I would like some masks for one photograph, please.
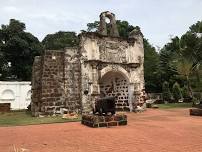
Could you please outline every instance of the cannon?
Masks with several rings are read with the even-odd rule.
[[[115,113],[115,97],[103,97],[105,98],[101,98],[95,101],[95,104],[93,110],[93,114],[97,114],[97,112],[100,116],[102,115],[106,115],[110,112],[113,116]]]

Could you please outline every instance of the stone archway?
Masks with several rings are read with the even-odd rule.
[[[121,111],[128,111],[130,110],[129,105],[129,81],[127,77],[122,73],[117,71],[110,71],[106,73],[105,73],[102,77],[99,82],[100,86],[100,93],[101,97],[106,96],[115,96],[116,98],[116,110]]]

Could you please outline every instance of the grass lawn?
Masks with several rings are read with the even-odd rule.
[[[191,108],[192,107],[192,103],[168,103],[166,104],[158,104],[158,107],[162,109],[166,109],[175,108]]]
[[[49,117],[41,117],[43,118],[36,117],[32,117],[31,114],[24,111],[11,111],[13,112],[4,113],[0,113],[0,127],[5,126],[18,126],[25,125],[42,124],[56,123],[69,122],[76,121],[80,121],[81,118],[73,119],[62,119],[62,117],[61,116]]]

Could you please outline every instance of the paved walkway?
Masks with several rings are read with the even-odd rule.
[[[188,109],[160,110],[151,109],[143,113],[136,114],[134,113],[128,113],[129,124],[126,126],[107,128],[89,128],[80,124],[79,122],[58,124],[39,125],[12,127],[0,127],[0,152],[14,152],[13,145],[19,148],[29,149],[29,152],[202,152],[202,117],[190,116],[188,114]]]

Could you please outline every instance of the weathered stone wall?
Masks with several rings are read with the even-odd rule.
[[[102,127],[120,126],[127,125],[127,115],[123,115],[118,114],[110,116],[106,116],[90,115],[82,115],[82,118],[81,123],[84,125],[95,128]]]
[[[62,87],[64,86],[63,78],[64,76],[64,62],[63,64],[64,58],[64,52],[62,51],[51,50],[46,50],[44,53],[43,57],[42,55],[42,63],[41,86],[41,106],[40,110],[43,114],[43,112],[46,114],[52,114],[60,112],[60,108],[63,107],[65,100],[64,102],[63,93],[64,91]]]
[[[115,82],[117,78],[121,79],[114,83],[115,85],[114,91],[106,93],[108,95],[119,94],[117,97],[117,101],[116,105],[118,110],[128,110],[132,111],[137,102],[141,102],[141,93],[144,88],[144,72],[143,68],[144,58],[143,39],[140,31],[131,31],[130,37],[125,39],[119,37],[114,13],[104,12],[100,16],[100,31],[97,33],[90,33],[86,32],[79,35],[80,41],[79,48],[68,48],[62,51],[56,50],[49,50],[45,51],[41,58],[35,61],[33,69],[34,76],[33,81],[33,111],[39,112],[43,114],[53,114],[62,113],[61,109],[65,109],[68,112],[79,112],[88,113],[92,111],[93,104],[96,99],[100,97],[102,89],[106,89],[110,82],[104,80],[106,75],[109,73],[116,73],[117,76],[113,75],[110,79]],[[105,18],[106,17],[110,19],[111,28],[109,29],[110,33],[107,33]],[[104,82],[104,86],[100,85]]]
[[[41,58],[40,56],[36,56],[34,60],[33,66],[32,69],[32,90],[31,103],[31,107],[32,115],[35,116],[39,115],[39,110],[41,102],[40,103],[41,91],[41,69],[42,71],[41,66]]]
[[[79,53],[77,48],[68,48],[65,50],[64,59],[64,90],[65,102],[65,106],[68,110],[69,113],[74,112],[80,113],[81,111],[81,71],[80,64]]]
[[[80,78],[80,62],[78,58],[78,49],[73,49],[60,50],[62,51],[56,50],[46,50],[40,59],[38,56],[35,60],[33,67],[33,76],[32,85],[33,83],[32,89],[33,93],[32,98],[32,109],[33,115],[46,114],[44,115],[61,114],[64,110],[71,113],[72,112],[79,112],[81,108],[80,95],[80,83],[81,85]]]
[[[135,35],[135,38],[127,39],[120,38],[100,35],[96,33],[85,33],[80,35],[81,61],[82,64],[81,69],[82,75],[88,82],[83,81],[83,83],[88,83],[88,93],[89,91],[88,100],[89,98],[92,104],[96,99],[100,97],[101,93],[101,84],[100,80],[108,73],[113,72],[124,76],[127,82],[128,93],[122,93],[125,95],[121,95],[120,98],[127,98],[128,102],[123,101],[117,99],[117,108],[119,104],[122,110],[123,109],[132,111],[137,104],[135,103],[141,102],[141,93],[144,88],[144,68],[143,70],[144,57],[143,40],[141,35]],[[82,102],[86,108],[89,104],[89,102],[85,102],[86,98],[82,98]],[[82,93],[86,88],[82,87]],[[120,102],[118,105],[118,101]],[[90,108],[85,109],[91,109]]]

